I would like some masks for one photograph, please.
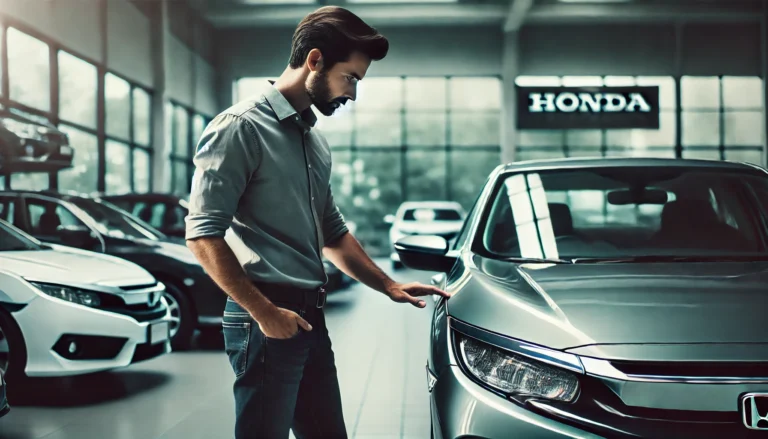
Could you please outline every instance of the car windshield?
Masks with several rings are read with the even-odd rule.
[[[142,239],[159,240],[163,238],[162,233],[154,229],[147,224],[114,206],[106,202],[83,198],[73,197],[69,201],[82,210],[92,218],[98,231],[103,234],[114,238],[131,239]]]
[[[768,216],[768,178],[753,172],[688,166],[684,167],[615,167],[555,170],[510,174],[502,178],[488,207],[486,220],[479,231],[484,251],[496,257],[509,258],[543,258],[554,260],[680,256],[748,256],[765,257]]]
[[[2,220],[0,220],[0,252],[5,251],[23,251],[40,250],[44,248],[39,242],[20,231]]]
[[[403,215],[403,221],[420,221],[424,222],[433,221],[459,221],[462,219],[460,213],[453,209],[427,208],[417,208],[406,210]]]

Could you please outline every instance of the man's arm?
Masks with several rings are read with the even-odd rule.
[[[435,287],[418,283],[401,284],[393,280],[370,258],[354,236],[347,231],[340,237],[326,245],[323,250],[326,257],[343,272],[373,289],[385,294],[392,300],[399,303],[408,302],[420,308],[426,307],[426,303],[417,297],[435,294],[450,298],[450,294]]]
[[[274,338],[289,338],[298,331],[298,325],[310,330],[309,324],[296,314],[276,307],[254,286],[242,268],[236,256],[224,239],[227,230],[230,226],[241,197],[252,175],[260,165],[261,153],[254,129],[248,122],[233,114],[223,114],[216,117],[209,125],[203,134],[194,157],[195,171],[190,195],[189,214],[186,218],[186,238],[189,247],[206,272],[223,291],[250,313],[260,326],[266,336]]]

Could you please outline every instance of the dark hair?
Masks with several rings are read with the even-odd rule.
[[[343,8],[334,6],[325,6],[306,16],[299,24],[293,36],[291,54],[289,63],[291,68],[297,69],[303,65],[310,51],[316,48],[323,54],[323,70],[327,70],[337,63],[347,61],[352,53],[356,51],[366,54],[371,60],[378,61],[386,56],[389,46],[388,40],[375,29],[367,24],[355,14]]]

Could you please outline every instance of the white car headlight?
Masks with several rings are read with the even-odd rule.
[[[42,292],[52,297],[69,302],[91,307],[98,307],[101,302],[99,295],[96,293],[79,290],[71,287],[49,284],[38,283],[32,282],[32,284]]]
[[[464,365],[472,375],[489,386],[507,394],[543,398],[558,401],[570,402],[578,395],[579,387],[579,381],[574,374],[498,348],[459,334],[459,349]]]

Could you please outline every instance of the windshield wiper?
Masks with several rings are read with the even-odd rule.
[[[641,256],[619,257],[576,258],[571,261],[576,264],[581,263],[630,263],[675,262],[739,262],[762,261],[768,261],[768,255],[690,255],[686,256],[674,255],[645,255]]]
[[[503,257],[499,259],[507,262],[522,263],[535,263],[558,264],[570,264],[574,262],[572,260],[556,259],[537,258],[525,257]]]

